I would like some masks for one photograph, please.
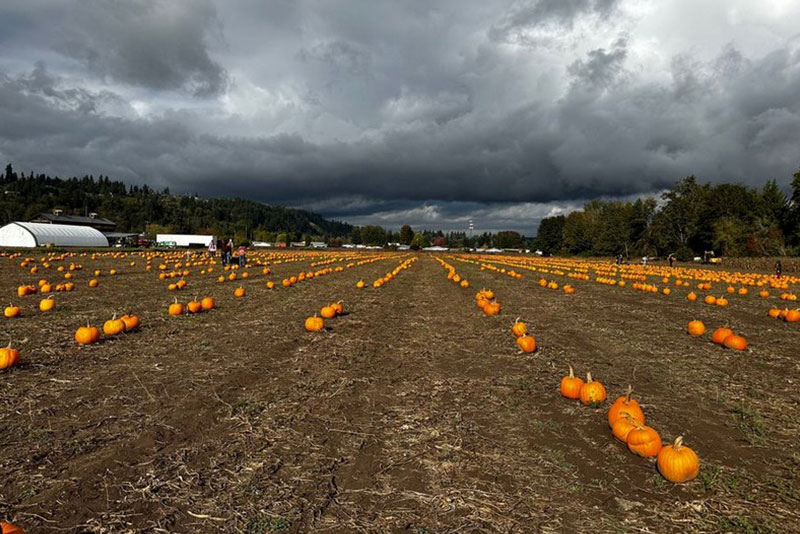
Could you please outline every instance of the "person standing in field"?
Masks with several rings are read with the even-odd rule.
[[[242,245],[238,247],[238,263],[240,268],[242,268],[246,267],[247,262],[246,253],[246,246]]]
[[[216,243],[214,239],[212,238],[208,246],[208,251],[209,257],[213,259],[215,257],[217,249]]]
[[[224,240],[220,239],[218,242],[218,247],[220,251],[221,257],[222,266],[224,267],[227,266],[228,262],[227,251],[227,246]]]
[[[669,267],[672,268],[674,263],[675,258],[674,254],[670,253],[668,257]]]
[[[780,279],[782,274],[782,264],[780,260],[778,260],[775,265],[775,273],[777,278]]]
[[[226,243],[227,259],[228,264],[232,264],[234,245],[232,239],[233,238],[229,238],[228,242]]]

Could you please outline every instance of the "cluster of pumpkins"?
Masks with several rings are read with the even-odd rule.
[[[373,281],[372,287],[379,288],[393,279],[400,273],[413,265],[413,264],[418,258],[414,257],[403,260],[391,272],[387,273],[382,277],[380,277]],[[463,280],[462,287],[468,287],[469,283]]]
[[[132,332],[137,330],[141,327],[141,322],[138,316],[128,313],[118,318],[115,314],[111,319],[104,322],[102,329],[105,335],[111,337],[127,332]],[[99,342],[101,335],[99,329],[88,324],[78,328],[75,333],[75,340],[80,345],[87,345]]]
[[[746,350],[748,345],[746,338],[737,334],[730,328],[722,327],[715,330],[710,338],[714,344],[735,350],[742,351]],[[700,337],[705,334],[706,328],[703,322],[698,320],[691,320],[687,326],[687,333],[693,337]]]
[[[317,332],[325,329],[324,319],[332,319],[341,315],[344,313],[344,307],[342,301],[340,301],[321,307],[319,314],[315,314],[306,318],[304,324],[305,330],[309,332]]]
[[[768,313],[770,317],[792,323],[800,321],[800,309],[784,309],[782,310],[775,307],[771,307]]]
[[[680,483],[692,480],[699,474],[699,459],[692,449],[683,445],[683,436],[677,437],[672,445],[663,446],[659,432],[645,424],[645,416],[638,402],[631,398],[632,389],[630,385],[625,395],[618,397],[608,410],[608,423],[614,438],[626,444],[630,452],[645,458],[657,458],[657,467],[662,476],[671,482]],[[591,373],[587,373],[587,380],[576,377],[571,366],[568,375],[562,378],[559,389],[562,396],[571,399],[579,399],[585,405],[596,406],[606,400],[606,389],[600,382],[592,380]]]
[[[485,315],[492,316],[499,314],[501,307],[500,303],[495,300],[495,295],[492,290],[482,289],[476,293],[475,297],[477,306],[482,310]]]
[[[443,268],[447,270],[447,279],[459,285],[463,288],[467,288],[470,286],[469,282],[456,272],[456,269],[452,265],[437,257],[435,258]]]
[[[523,322],[521,322],[518,317],[512,325],[511,330],[516,338],[516,344],[523,353],[534,353],[537,349],[537,345],[535,337],[528,334],[527,325]]]
[[[190,301],[185,306],[175,298],[173,303],[168,306],[168,314],[171,316],[179,316],[185,313],[194,314],[209,311],[215,308],[215,300],[211,297],[207,296],[198,301],[197,297]]]

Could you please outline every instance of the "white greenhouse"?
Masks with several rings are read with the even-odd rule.
[[[211,235],[176,234],[175,234],[157,234],[156,239],[156,243],[160,246],[193,247],[208,247],[212,240],[215,240],[215,236]]]
[[[90,227],[69,225],[23,222],[13,222],[0,228],[0,247],[25,247],[29,248],[43,246],[84,247],[109,247],[108,239],[99,231]]]

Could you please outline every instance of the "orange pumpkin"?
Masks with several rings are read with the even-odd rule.
[[[356,287],[360,289],[360,288],[364,288],[366,284],[365,283],[363,280],[359,280],[356,284]]]
[[[742,351],[746,350],[748,345],[746,339],[742,336],[733,334],[726,337],[723,343],[726,348]]]
[[[693,320],[688,323],[688,332],[691,336],[696,337],[702,336],[705,332],[706,329],[704,324],[698,320]]]
[[[657,456],[661,449],[662,445],[661,439],[657,431],[650,427],[640,424],[628,434],[626,442],[630,451],[640,456],[648,458]]]
[[[700,465],[698,455],[690,448],[682,445],[682,435],[676,438],[673,444],[663,447],[658,454],[657,465],[659,472],[668,480],[674,483],[681,483],[689,481],[697,477]]]
[[[500,303],[496,302],[488,302],[483,308],[484,313],[489,316],[493,316],[498,314],[500,310]]]
[[[519,321],[518,317],[513,324],[511,329],[515,336],[519,337],[524,336],[527,332],[527,325],[523,322]]]
[[[201,306],[204,311],[207,311],[212,310],[215,306],[215,302],[213,298],[211,297],[206,297],[201,300]]]
[[[535,338],[527,335],[524,335],[517,338],[516,342],[522,352],[529,353],[533,352],[537,349]]]
[[[716,297],[715,297],[711,295],[707,295],[704,299],[704,302],[707,304],[712,305],[716,304],[717,300]]]
[[[325,306],[321,308],[320,313],[321,316],[326,319],[330,319],[336,316],[336,313],[333,307],[329,306]]]
[[[124,324],[126,332],[134,331],[140,327],[141,322],[138,316],[131,314],[124,314],[120,319]]]
[[[6,318],[10,318],[19,317],[21,314],[21,309],[16,306],[10,305],[4,309],[4,315]]]
[[[21,528],[13,524],[4,522],[0,522],[0,531],[4,534],[25,534],[25,531]]]
[[[201,302],[197,301],[196,298],[195,299],[187,303],[187,309],[189,313],[194,314],[198,313],[202,311],[202,306]]]
[[[183,312],[183,305],[176,300],[173,303],[169,305],[168,310],[169,315],[174,316],[180,316]]]
[[[334,310],[337,316],[342,314],[344,313],[344,309],[342,301],[337,301],[337,302],[330,305]]]
[[[324,320],[320,317],[315,314],[315,315],[311,317],[307,317],[304,325],[306,330],[310,332],[315,332],[323,330],[324,326]]]
[[[722,327],[714,331],[711,338],[713,343],[719,345],[723,345],[726,338],[734,333],[731,329]]]
[[[609,409],[608,416],[608,424],[613,427],[614,423],[626,413],[641,423],[645,423],[645,417],[638,402],[630,397],[633,391],[632,386],[629,385],[625,395],[618,397]]]
[[[6,369],[14,366],[18,364],[20,357],[20,352],[16,349],[12,348],[10,341],[8,346],[4,348],[0,348],[0,369]]]
[[[95,343],[100,340],[100,333],[98,329],[94,327],[88,325],[85,327],[79,327],[75,334],[75,339],[79,344],[84,345]]]
[[[593,381],[591,373],[587,373],[587,379],[581,388],[580,393],[580,399],[583,404],[590,405],[602,403],[606,398],[606,390],[601,382]]]
[[[573,368],[569,365],[569,375],[563,377],[561,381],[559,390],[562,396],[571,399],[579,399],[581,389],[584,384],[584,380],[574,375]]]
[[[800,321],[800,310],[796,309],[792,309],[787,311],[783,319],[787,322],[796,322]]]
[[[241,298],[245,296],[246,294],[245,290],[241,285],[234,290],[234,296],[237,298]]]
[[[615,438],[624,443],[627,443],[628,434],[643,423],[639,421],[626,412],[623,412],[620,417],[618,417],[612,426],[612,433]]]
[[[121,319],[117,319],[115,314],[111,319],[106,321],[103,326],[103,331],[106,335],[113,336],[125,331],[125,323]]]
[[[697,296],[694,292],[690,292],[687,296],[687,298],[688,300],[693,302],[697,300]]]

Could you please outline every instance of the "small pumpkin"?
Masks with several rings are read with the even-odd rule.
[[[51,296],[41,300],[39,306],[40,311],[45,312],[51,311],[55,306],[55,300],[53,300]]]
[[[537,347],[534,336],[524,335],[517,338],[516,342],[522,352],[526,353],[530,353],[535,352]]]
[[[195,297],[195,299],[187,303],[187,309],[189,313],[194,314],[198,313],[202,311],[202,304]]]
[[[584,384],[583,379],[574,375],[573,367],[569,366],[569,374],[561,379],[559,390],[562,396],[571,399],[579,399],[581,389]]]
[[[723,343],[725,347],[730,349],[742,351],[746,350],[748,343],[744,337],[736,334],[733,334],[726,337]]]
[[[125,331],[125,323],[114,315],[111,319],[106,321],[103,326],[103,331],[106,335],[113,336]]]
[[[688,300],[693,302],[697,300],[697,296],[694,292],[690,292],[687,296],[687,298]]]
[[[21,528],[13,524],[4,522],[0,522],[0,531],[4,534],[25,534],[25,531]]]
[[[597,381],[593,381],[591,373],[587,373],[587,379],[581,388],[580,393],[580,400],[585,405],[590,405],[602,403],[606,398],[606,390],[602,383]]]
[[[6,318],[10,318],[19,317],[21,314],[21,310],[19,307],[12,305],[8,305],[4,310],[4,315]]]
[[[306,318],[304,326],[306,330],[310,332],[315,332],[323,330],[324,326],[324,319],[316,315]]]
[[[705,325],[701,321],[697,320],[693,320],[688,323],[688,332],[691,336],[696,337],[702,336],[706,330]]]
[[[95,343],[100,340],[100,334],[99,330],[95,327],[87,325],[87,326],[78,328],[75,334],[75,339],[79,344],[84,345]]]
[[[366,284],[365,283],[363,280],[359,280],[356,284],[356,287],[360,289],[365,287]]]
[[[638,402],[631,397],[633,391],[632,386],[629,385],[625,395],[618,397],[609,409],[608,416],[609,425],[613,427],[614,423],[626,413],[641,423],[645,423],[645,417]]]
[[[336,316],[336,314],[335,309],[331,306],[325,306],[321,308],[320,313],[321,317],[326,319],[330,319]]]
[[[513,334],[518,337],[521,337],[527,334],[527,327],[525,323],[520,321],[518,317],[513,324],[511,329]]]
[[[671,482],[676,483],[681,483],[689,481],[697,477],[699,473],[700,462],[698,456],[691,448],[687,447],[682,444],[683,436],[678,436],[673,443],[662,448],[657,457],[657,467],[662,476]]]
[[[129,313],[122,316],[120,319],[125,325],[125,331],[128,332],[133,331],[139,328],[141,324],[141,322],[138,316]]]
[[[334,310],[337,316],[343,314],[344,312],[344,307],[342,301],[337,301],[337,302],[330,305]]]
[[[704,302],[707,304],[712,305],[716,304],[717,300],[713,295],[708,295],[704,298]]]
[[[4,348],[0,348],[0,369],[6,369],[14,366],[18,364],[20,357],[20,352],[16,349],[12,348],[10,341],[8,346]]]
[[[626,442],[630,451],[640,456],[648,458],[657,456],[661,449],[662,443],[660,436],[656,430],[643,424],[638,424],[627,436]]]
[[[173,303],[169,305],[168,310],[169,315],[174,316],[180,316],[183,312],[183,305],[177,301],[177,297]]]
[[[719,345],[723,345],[726,338],[734,333],[731,329],[723,327],[714,331],[711,338],[713,343]]]
[[[211,297],[204,297],[201,301],[201,306],[204,311],[208,311],[214,309],[215,305],[215,300]]]
[[[623,443],[627,443],[628,434],[643,423],[632,416],[627,412],[623,412],[620,417],[618,417],[611,427],[613,436]]]
[[[489,316],[497,315],[500,311],[500,306],[499,302],[493,301],[495,302],[488,302],[483,308],[484,313]]]

